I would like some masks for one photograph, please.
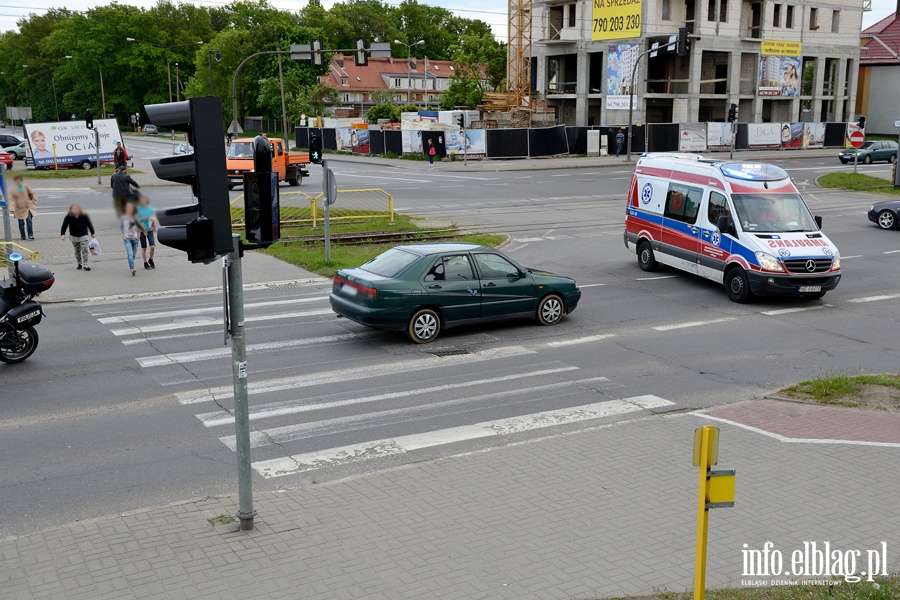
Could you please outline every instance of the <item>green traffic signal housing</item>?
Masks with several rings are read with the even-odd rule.
[[[310,161],[315,164],[321,164],[323,159],[322,152],[322,138],[315,134],[310,134],[309,147]]]

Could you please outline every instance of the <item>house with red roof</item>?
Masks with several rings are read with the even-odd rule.
[[[856,103],[857,113],[867,117],[866,131],[871,134],[897,135],[898,131],[892,124],[900,118],[900,111],[897,107],[896,99],[900,96],[900,0],[899,0],[895,12],[861,32],[862,43],[860,53],[860,64]]]
[[[436,108],[440,105],[441,96],[450,85],[450,78],[454,73],[453,61],[421,59],[369,58],[367,66],[357,66],[352,56],[335,53],[328,67],[328,73],[320,78],[323,84],[337,88],[340,94],[342,105],[359,109],[362,117],[368,109],[386,96],[391,97],[395,103],[402,104],[408,101],[423,107]]]

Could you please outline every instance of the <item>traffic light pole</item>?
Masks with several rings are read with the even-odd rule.
[[[652,53],[662,50],[666,50],[676,45],[676,42],[669,42],[669,43],[649,49],[640,53],[634,63],[632,70],[632,76],[629,88],[629,120],[627,134],[627,143],[626,162],[632,162],[632,139],[634,99],[636,83],[635,79],[637,75],[637,71],[642,58]]]
[[[246,531],[254,529],[254,520],[257,513],[253,507],[252,480],[246,352],[246,341],[244,337],[244,311],[240,235],[233,234],[233,251],[226,259],[228,303],[226,315],[232,348],[233,385],[235,404],[234,410],[238,475],[239,508],[237,515],[240,522],[240,529]]]
[[[98,184],[102,184],[101,175],[100,150],[100,145],[99,130],[94,126],[95,140],[96,156],[97,168]]]

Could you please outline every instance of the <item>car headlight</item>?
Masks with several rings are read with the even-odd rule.
[[[875,205],[872,205],[869,210],[869,212],[873,212],[875,209]]]
[[[832,270],[839,270],[841,267],[841,258],[838,254],[833,258]]]
[[[760,265],[763,269],[768,271],[783,272],[784,270],[779,260],[774,256],[765,252],[760,251],[755,253],[758,261]]]

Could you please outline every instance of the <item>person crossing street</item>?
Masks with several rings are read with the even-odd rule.
[[[117,166],[116,171],[110,178],[110,184],[112,189],[113,205],[118,217],[121,217],[125,211],[125,204],[134,197],[136,189],[141,187],[127,172],[126,168],[123,164],[122,166]]]

